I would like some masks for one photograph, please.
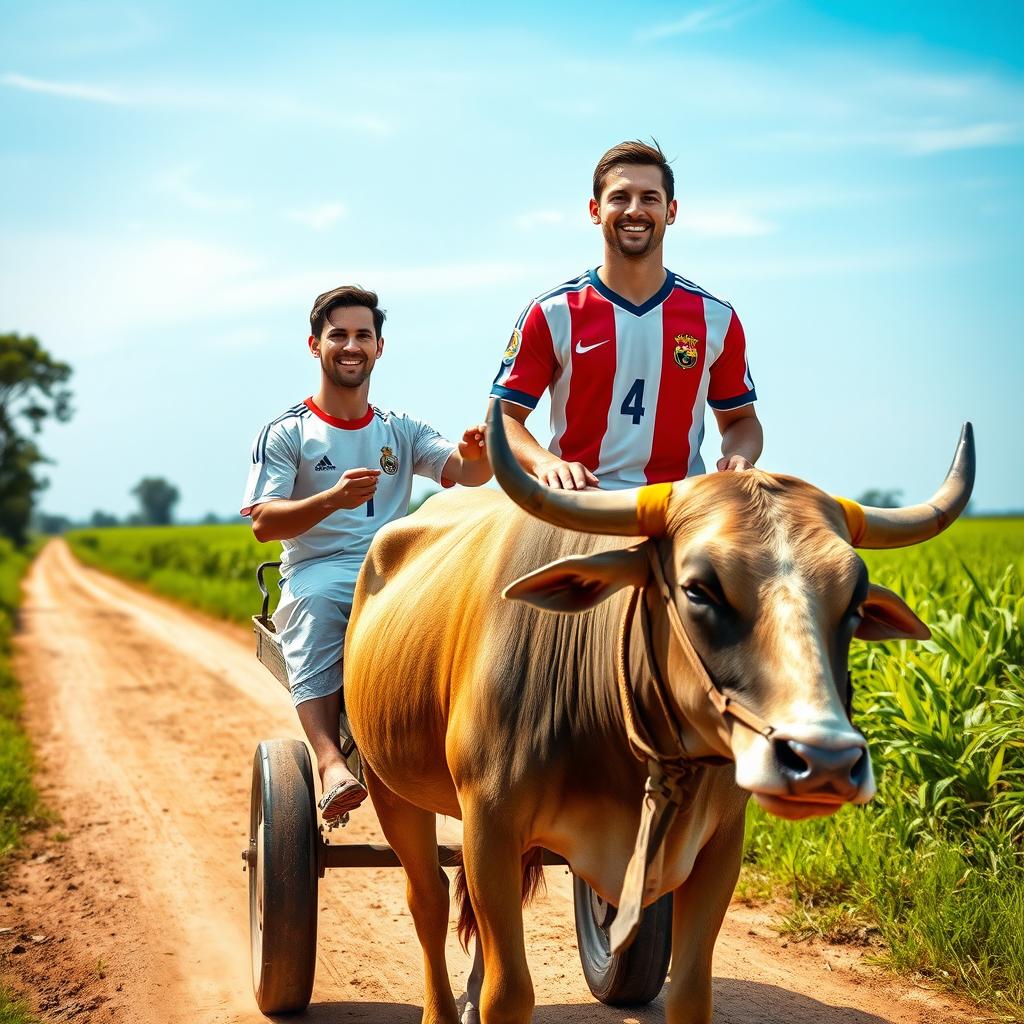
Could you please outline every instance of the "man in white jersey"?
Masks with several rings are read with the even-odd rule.
[[[730,305],[663,267],[663,239],[677,212],[672,171],[660,148],[636,141],[616,145],[603,156],[595,171],[589,216],[604,234],[604,264],[539,296],[525,310],[516,324],[490,394],[501,401],[509,443],[523,467],[549,486],[574,490],[592,486],[620,488],[680,479],[705,470],[701,457],[705,404],[711,405],[723,437],[718,470],[750,469],[762,451],[763,432],[753,407],[756,395],[747,364],[742,326]],[[551,448],[542,448],[524,424],[545,389],[551,389]]]
[[[414,473],[447,484],[481,485],[492,476],[485,452],[483,424],[468,428],[458,446],[446,440],[432,427],[405,414],[386,411],[368,404],[369,376],[383,349],[382,327],[385,317],[375,293],[353,286],[344,286],[318,296],[311,311],[309,349],[320,365],[320,387],[316,394],[290,408],[261,430],[254,444],[242,515],[251,515],[254,534],[259,541],[282,540],[282,596],[272,619],[281,640],[292,696],[301,723],[316,756],[324,795],[319,803],[325,822],[334,822],[365,799],[366,791],[349,771],[339,748],[343,643],[357,575],[376,530],[407,512]]]

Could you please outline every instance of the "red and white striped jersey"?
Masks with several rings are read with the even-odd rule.
[[[538,297],[523,311],[513,331],[490,395],[532,409],[546,389],[551,388],[551,451],[564,460],[585,464],[607,488],[623,488],[679,479],[705,471],[699,450],[704,436],[705,403],[718,410],[730,410],[755,402],[756,395],[748,367],[742,326],[731,306],[687,280],[668,271],[663,287],[640,307],[605,286],[594,269]]]

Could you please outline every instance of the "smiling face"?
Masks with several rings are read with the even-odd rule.
[[[668,202],[662,170],[654,165],[622,164],[614,167],[606,176],[599,201],[590,199],[590,212],[593,223],[601,225],[607,253],[613,253],[632,259],[640,259],[660,253],[666,227],[675,221],[677,206],[676,200]]]
[[[319,358],[325,381],[336,387],[355,389],[363,386],[369,378],[376,361],[382,353],[383,339],[377,337],[371,310],[362,306],[334,307],[326,317],[320,337],[309,336],[310,351]]]

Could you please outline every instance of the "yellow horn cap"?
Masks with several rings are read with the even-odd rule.
[[[665,535],[668,504],[674,485],[670,482],[641,486],[637,498],[637,508],[639,525],[642,534],[649,537],[660,537]]]
[[[863,538],[866,530],[866,517],[862,506],[855,501],[834,495],[834,499],[839,504],[843,511],[851,538],[850,542],[852,546],[857,547]]]

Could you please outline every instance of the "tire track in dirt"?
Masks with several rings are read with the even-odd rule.
[[[40,787],[63,821],[30,841],[28,853],[14,864],[0,895],[0,955],[0,969],[42,1009],[45,1019],[151,1024],[254,1024],[265,1019],[254,1006],[249,970],[247,884],[240,858],[247,836],[251,760],[259,739],[300,734],[287,694],[255,660],[247,630],[209,620],[78,564],[62,541],[46,546],[28,577],[15,661],[25,689],[27,722],[40,756]],[[770,927],[768,912],[735,905],[729,914],[715,954],[716,1023],[733,1024],[785,1020],[790,1024],[927,1024],[984,1019],[950,999],[868,967],[851,947],[783,944]],[[404,897],[404,875],[395,869],[331,870],[321,883],[317,977],[307,1021],[415,1024],[420,1020],[421,956]],[[534,1019],[543,1024],[645,1024],[663,1020],[662,999],[641,1010],[604,1007],[591,999],[579,966],[572,918],[571,881],[564,869],[548,868],[548,894],[527,912],[527,942],[538,1004]],[[341,836],[342,841],[381,841],[373,809],[365,808]],[[470,963],[451,935],[448,966],[458,995]],[[441,839],[458,841],[458,822],[441,822]]]

